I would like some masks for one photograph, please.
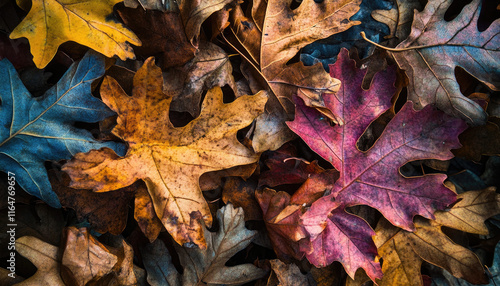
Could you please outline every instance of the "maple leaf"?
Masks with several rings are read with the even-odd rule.
[[[44,164],[45,160],[58,160],[71,158],[74,154],[104,147],[112,148],[122,155],[124,151],[124,145],[112,142],[98,142],[89,131],[74,127],[74,122],[97,122],[114,114],[104,103],[91,95],[90,86],[93,81],[104,74],[104,58],[93,53],[88,53],[81,61],[72,65],[55,86],[48,90],[43,96],[34,98],[29,93],[20,80],[13,66],[5,59],[0,62],[0,91],[1,101],[0,117],[2,121],[0,129],[0,170],[14,173],[19,184],[26,192],[39,198],[54,207],[60,207],[60,203],[49,182]]]
[[[287,114],[293,114],[293,108],[290,104],[291,96],[297,94],[307,101],[307,105],[317,107],[326,112],[320,95],[326,91],[334,92],[338,91],[339,81],[328,76],[320,64],[309,67],[300,62],[289,65],[287,63],[301,48],[315,41],[343,31],[361,22],[347,20],[359,10],[360,0],[346,0],[331,2],[317,3],[312,0],[303,1],[297,9],[290,9],[291,1],[271,0],[273,1],[254,1],[250,14],[245,16],[238,4],[231,12],[231,31],[235,40],[229,40],[237,47],[243,46],[244,51],[240,51],[254,68],[248,67],[249,71],[244,73],[247,78],[258,78],[251,87],[254,92],[261,89],[271,89],[275,97],[271,97],[266,108],[267,112],[257,119],[253,140],[253,147],[255,151],[275,150],[294,137],[283,122],[292,118]],[[257,71],[257,75],[251,74]]]
[[[411,103],[406,103],[391,121],[375,144],[366,153],[357,149],[357,142],[370,123],[391,107],[391,98],[395,89],[393,85],[395,74],[393,69],[388,69],[375,75],[370,89],[366,90],[361,89],[364,73],[355,68],[355,62],[349,59],[347,50],[343,49],[340,54],[336,63],[330,66],[330,73],[342,81],[341,90],[336,94],[327,94],[323,96],[326,104],[339,120],[340,124],[332,127],[317,110],[306,107],[298,98],[295,120],[287,125],[296,133],[317,153],[332,164],[340,173],[340,177],[329,194],[314,202],[309,210],[300,218],[311,239],[311,248],[307,252],[307,258],[316,265],[325,265],[340,259],[351,278],[358,267],[363,267],[370,278],[381,277],[379,267],[373,263],[374,244],[369,242],[373,231],[361,218],[345,213],[343,207],[363,204],[377,209],[392,223],[407,230],[414,229],[412,219],[416,214],[432,219],[434,210],[443,208],[455,201],[455,194],[443,185],[446,175],[436,174],[410,178],[403,177],[399,172],[399,168],[409,161],[431,158],[445,160],[454,157],[449,150],[460,146],[457,137],[459,133],[465,129],[466,125],[462,120],[449,117],[430,106],[417,113],[413,109]],[[340,245],[347,245],[355,247],[342,249]],[[342,239],[340,244],[332,242]]]
[[[109,18],[109,15],[113,13],[113,6],[122,0],[97,0],[74,2],[66,0],[33,0],[30,12],[14,30],[10,35],[11,39],[26,37],[30,42],[34,62],[39,69],[43,68],[53,59],[60,44],[69,41],[73,41],[89,47],[109,57],[116,55],[123,60],[136,58],[128,42],[138,46],[142,44],[135,34],[116,21]]]
[[[251,96],[243,96],[228,104],[223,104],[221,90],[217,87],[207,93],[200,116],[183,127],[174,128],[169,119],[169,106],[172,98],[162,92],[162,71],[154,65],[154,58],[149,58],[134,76],[134,89],[132,98],[125,94],[116,81],[110,77],[106,77],[101,87],[101,95],[105,103],[118,113],[117,126],[112,130],[114,134],[129,143],[129,150],[124,157],[117,156],[112,150],[106,148],[84,154],[76,154],[72,160],[62,167],[72,178],[72,187],[91,189],[100,192],[110,191],[127,186],[140,179],[145,181],[152,199],[155,211],[165,227],[179,244],[205,246],[201,219],[210,227],[212,220],[210,211],[199,187],[199,177],[204,173],[252,163],[258,160],[259,156],[237,141],[236,134],[238,130],[250,124],[256,116],[262,112],[267,97],[262,93]]]
[[[239,208],[235,209],[232,205],[228,204],[217,211],[219,230],[215,233],[205,230],[205,236],[207,240],[207,249],[185,248],[175,245],[181,263],[184,268],[182,277],[177,271],[172,262],[171,256],[162,241],[158,240],[144,248],[141,253],[144,261],[145,268],[148,273],[148,282],[152,285],[169,285],[173,286],[206,284],[211,285],[239,285],[259,278],[265,275],[265,271],[251,264],[242,264],[234,266],[225,266],[226,262],[238,252],[248,246],[257,232],[245,228],[243,209]]]
[[[410,82],[408,88],[408,98],[414,102],[417,109],[421,109],[428,104],[434,104],[440,109],[453,116],[462,118],[476,125],[483,125],[486,121],[486,114],[482,107],[471,99],[466,97],[461,93],[459,85],[455,78],[455,67],[461,67],[490,88],[496,90],[500,89],[500,65],[496,59],[500,56],[500,20],[495,20],[486,30],[479,32],[477,25],[481,7],[481,0],[475,0],[470,4],[464,7],[461,13],[451,21],[445,21],[444,16],[453,0],[433,0],[428,3],[423,11],[415,14],[410,36],[396,47],[399,51],[392,53],[398,64],[406,73]]]
[[[485,219],[500,213],[500,195],[495,193],[495,188],[491,187],[483,190],[466,192],[458,195],[459,202],[454,205],[449,211],[439,211],[435,213],[436,221],[431,221],[420,218],[416,219],[416,231],[408,232],[394,227],[383,219],[377,226],[375,239],[380,255],[384,260],[383,267],[384,276],[379,285],[393,285],[397,282],[407,285],[422,285],[420,266],[424,260],[445,269],[456,277],[465,279],[473,284],[485,284],[487,280],[481,263],[473,252],[452,242],[441,230],[442,225],[472,233],[487,235],[488,231],[484,223]]]

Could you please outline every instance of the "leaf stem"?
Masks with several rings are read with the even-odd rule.
[[[404,48],[392,48],[386,47],[377,43],[372,41],[366,37],[366,35],[364,31],[361,31],[360,34],[364,40],[382,49],[393,52],[399,52],[417,49],[429,48],[430,47],[438,46],[437,44],[431,45],[416,46]]]

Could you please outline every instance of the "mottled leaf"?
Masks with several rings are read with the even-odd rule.
[[[79,62],[72,65],[55,86],[50,89],[41,97],[32,97],[21,82],[13,66],[5,59],[0,62],[0,94],[1,98],[0,117],[1,121],[0,132],[0,170],[14,173],[18,184],[28,193],[37,197],[54,207],[60,207],[60,201],[52,190],[44,164],[48,160],[70,159],[74,154],[104,147],[110,147],[120,154],[124,154],[124,146],[113,142],[98,142],[89,131],[75,127],[75,122],[97,122],[114,114],[105,104],[91,95],[90,86],[93,81],[104,74],[104,61],[102,57],[90,52]]]
[[[140,179],[145,181],[152,199],[155,211],[165,227],[179,244],[196,244],[204,248],[205,242],[201,220],[209,227],[212,221],[210,211],[199,187],[199,177],[204,173],[252,163],[258,160],[259,156],[237,141],[236,134],[238,130],[250,124],[255,117],[261,113],[267,98],[261,93],[254,96],[243,96],[228,104],[222,103],[222,93],[220,88],[214,88],[207,93],[200,116],[183,127],[174,128],[169,119],[169,108],[172,97],[163,93],[161,69],[154,65],[154,58],[149,58],[135,75],[133,96],[127,96],[113,78],[106,77],[101,88],[101,95],[104,101],[118,113],[118,123],[112,133],[128,142],[130,147],[125,157],[118,156],[111,150],[106,148],[84,154],[76,154],[73,160],[62,167],[72,178],[72,187],[92,189],[101,192],[110,191],[127,186]]]
[[[415,14],[411,33],[408,38],[396,47],[402,51],[392,52],[398,64],[406,73],[410,82],[408,88],[408,98],[415,103],[415,108],[420,109],[430,104],[436,105],[440,109],[451,115],[462,118],[475,125],[480,125],[486,123],[486,113],[481,106],[461,93],[459,85],[455,77],[455,70],[457,66],[462,68],[492,89],[500,89],[500,66],[497,60],[500,56],[500,35],[498,31],[500,27],[500,20],[495,20],[486,30],[479,32],[477,24],[481,8],[481,0],[476,0],[464,7],[461,13],[454,19],[450,21],[443,20],[445,13],[453,1],[449,0],[433,0],[428,3],[423,11]]]

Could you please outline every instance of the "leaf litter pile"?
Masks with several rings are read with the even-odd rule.
[[[500,285],[500,128],[500,1],[482,0],[267,0],[172,1],[148,0],[0,0],[0,285],[439,285]]]

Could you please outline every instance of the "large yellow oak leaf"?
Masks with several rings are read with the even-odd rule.
[[[223,104],[221,88],[217,87],[209,90],[203,103],[200,116],[183,127],[174,127],[169,120],[169,110],[172,94],[165,95],[162,90],[162,71],[154,65],[154,58],[149,58],[134,76],[133,97],[128,96],[113,78],[105,77],[101,89],[101,95],[104,102],[118,114],[117,124],[112,133],[129,143],[129,149],[125,157],[120,157],[111,150],[106,148],[84,154],[80,152],[62,168],[72,177],[72,187],[92,189],[99,192],[105,192],[121,188],[141,179],[145,181],[153,202],[155,211],[165,227],[179,244],[206,246],[202,220],[208,227],[213,222],[208,205],[203,196],[199,186],[199,177],[204,173],[256,162],[260,156],[239,143],[236,136],[237,131],[247,126],[263,111],[267,98],[263,92],[250,96],[243,96],[228,104]]]
[[[136,58],[130,44],[140,46],[141,42],[136,35],[110,16],[113,12],[113,6],[123,0],[33,0],[31,9],[29,13],[10,35],[11,39],[25,37],[29,40],[34,62],[38,68],[44,68],[52,59],[55,55],[59,46],[68,41],[73,41],[91,48],[109,57],[116,55],[123,60]]]

